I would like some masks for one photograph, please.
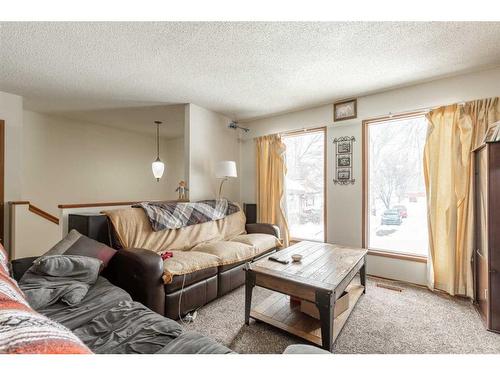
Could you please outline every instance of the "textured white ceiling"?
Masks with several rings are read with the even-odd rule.
[[[67,111],[192,102],[236,119],[248,119],[330,102],[341,98],[369,93],[453,74],[500,65],[500,23],[407,23],[369,23],[357,22],[335,23],[225,23],[163,23],[1,23],[0,90],[23,95],[27,108],[47,112]]]
[[[184,104],[170,105],[135,107],[108,109],[94,110],[72,111],[58,112],[59,116],[71,119],[124,129],[152,135],[156,135],[156,126],[153,122],[158,120],[163,122],[160,129],[160,135],[165,138],[178,138],[184,136]]]

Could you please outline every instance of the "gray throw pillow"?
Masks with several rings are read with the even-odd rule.
[[[60,241],[42,256],[61,255],[63,254],[68,255],[77,255],[96,258],[102,261],[104,269],[106,267],[110,260],[115,254],[116,250],[104,244],[94,240],[81,234],[77,231],[73,229]],[[41,257],[37,259],[38,261]]]
[[[73,229],[60,241],[45,253],[41,256],[59,255],[64,254],[82,235],[77,231]],[[38,258],[39,259],[42,257]]]
[[[61,301],[69,305],[74,305],[79,303],[85,296],[90,288],[97,280],[102,263],[99,259],[82,256],[64,255],[53,255],[51,256],[44,256],[36,260],[19,281],[19,285],[31,306],[35,309],[39,309]]]
[[[101,260],[86,256],[68,255],[61,255],[43,256],[35,261],[30,269],[36,273],[42,275],[58,277],[70,277],[77,281],[93,284],[97,279],[101,262]]]

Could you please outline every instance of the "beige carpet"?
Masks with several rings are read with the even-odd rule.
[[[500,353],[500,335],[486,331],[477,313],[469,302],[433,293],[425,289],[404,284],[391,283],[405,288],[403,292],[399,292],[377,287],[374,279],[369,279],[367,292],[359,301],[335,344],[334,353],[407,353],[411,354],[424,353]],[[244,288],[242,287],[199,309],[197,318],[194,323],[185,324],[185,329],[194,330],[211,337],[239,353],[281,353],[288,345],[304,341],[263,323],[258,323],[252,320],[250,326],[244,326]],[[269,292],[260,288],[254,288],[254,302],[261,300],[267,296]]]

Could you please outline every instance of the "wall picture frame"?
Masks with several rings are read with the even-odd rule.
[[[337,152],[339,153],[337,154],[350,154],[351,152],[351,142],[349,141],[341,141],[343,142],[338,142],[337,146],[338,148]]]
[[[357,117],[357,99],[357,98],[344,100],[334,103],[334,122],[358,118]]]
[[[337,167],[340,168],[346,168],[351,167],[351,158],[350,154],[341,154],[337,155]]]
[[[353,148],[355,140],[355,137],[351,136],[342,136],[344,137],[334,138],[333,141],[335,149],[334,161],[334,176],[333,180],[334,184],[345,185],[354,184],[355,180],[353,177]]]
[[[486,132],[483,140],[483,144],[486,143],[495,142],[499,140],[500,130],[500,121],[490,124]]]
[[[351,181],[351,170],[342,168],[337,170],[337,176],[336,176],[338,181],[342,181],[349,182]]]

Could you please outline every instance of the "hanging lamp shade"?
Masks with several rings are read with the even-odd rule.
[[[157,181],[159,181],[162,177],[164,172],[165,166],[165,165],[158,157],[152,164],[152,170],[153,174]]]
[[[159,153],[159,125],[163,123],[160,121],[155,121],[156,127],[157,125],[156,134],[157,156],[157,157],[154,162],[153,160],[152,166],[152,170],[153,174],[157,181],[158,183],[162,177],[164,173],[165,168],[165,164],[160,160]]]

